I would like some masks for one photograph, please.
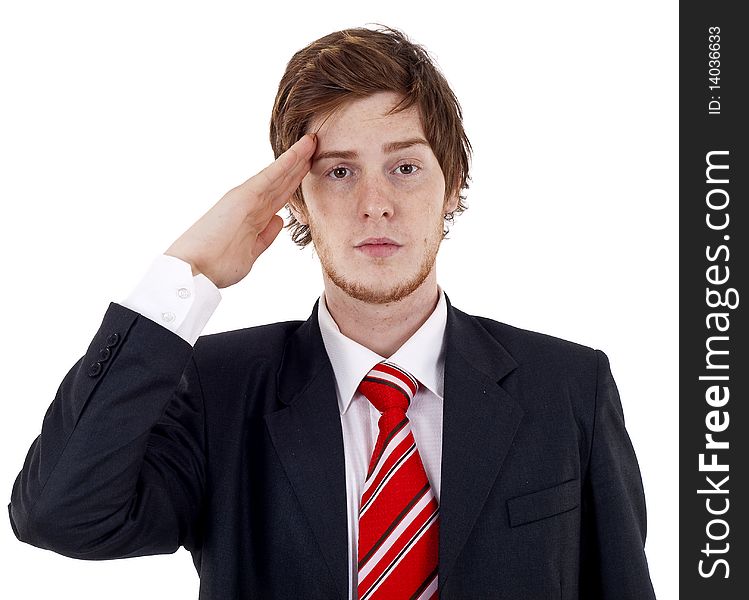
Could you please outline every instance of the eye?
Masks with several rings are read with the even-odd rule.
[[[414,173],[420,169],[417,165],[406,163],[407,164],[402,164],[396,167],[396,171],[400,174],[405,175],[410,175]]]
[[[328,174],[328,176],[337,179],[341,179],[345,178],[350,171],[347,167],[334,167]]]

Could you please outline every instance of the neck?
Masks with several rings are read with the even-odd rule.
[[[342,334],[383,357],[389,358],[418,330],[433,312],[439,299],[434,268],[431,273],[419,287],[406,297],[396,302],[385,304],[370,304],[350,297],[325,276],[325,299],[328,310],[338,326]]]

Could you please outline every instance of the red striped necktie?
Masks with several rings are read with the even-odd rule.
[[[418,389],[418,383],[412,376],[394,364],[385,361],[377,365],[365,376],[358,389],[382,414],[379,420],[379,432],[365,482],[360,508],[358,552],[358,599],[363,600],[430,600],[438,597],[437,586],[439,523],[438,504],[430,485],[405,412]]]

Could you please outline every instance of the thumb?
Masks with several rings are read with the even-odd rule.
[[[257,236],[257,252],[256,256],[258,256],[267,249],[276,238],[283,227],[283,219],[278,215],[274,215],[271,219],[266,227]]]

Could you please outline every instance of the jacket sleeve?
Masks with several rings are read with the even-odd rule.
[[[580,598],[588,600],[647,600],[655,598],[644,549],[646,537],[646,510],[644,492],[638,462],[625,426],[622,406],[606,355],[600,351],[596,351],[598,362],[594,420],[588,466],[583,483],[582,522],[582,542]]]
[[[85,356],[68,372],[45,416],[40,434],[33,442],[13,487],[9,513],[14,532],[21,541],[79,559],[106,559],[175,552],[181,544],[190,549],[199,543],[199,522],[205,475],[205,448],[202,397],[192,356],[193,348],[180,337],[133,311],[112,302]]]

